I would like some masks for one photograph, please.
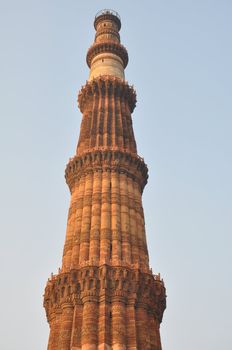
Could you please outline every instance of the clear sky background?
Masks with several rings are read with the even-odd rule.
[[[76,103],[77,93],[88,77],[88,68],[85,62],[86,53],[94,38],[93,20],[97,11],[104,8],[112,8],[120,13],[122,21],[121,38],[129,53],[129,63],[126,73],[127,80],[136,87],[138,100],[133,120],[139,155],[143,156],[149,168],[149,181],[143,196],[151,266],[155,272],[160,272],[165,281],[167,289],[167,307],[161,327],[163,350],[232,350],[232,263],[231,259],[232,173],[231,108],[232,75],[231,64],[232,0],[123,0],[112,1],[46,0],[0,0],[0,148],[1,170],[0,193],[1,217],[0,223],[1,245],[0,350],[46,350],[48,337],[48,327],[42,305],[45,283],[51,272],[56,272],[61,263],[69,199],[69,191],[64,179],[64,170],[69,157],[73,156],[78,138],[81,115]]]

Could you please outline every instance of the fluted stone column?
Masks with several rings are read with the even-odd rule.
[[[127,350],[137,350],[137,343],[136,328],[136,324],[135,305],[135,300],[132,298],[128,300],[128,301],[126,309],[126,321],[127,341]]]
[[[93,175],[92,173],[88,173],[85,178],[85,189],[83,201],[82,222],[81,228],[80,243],[80,261],[87,261],[89,258],[90,233],[91,223],[91,219],[92,199],[93,179]]]
[[[121,90],[119,87],[116,91],[115,102],[115,110],[117,125],[116,131],[117,133],[117,144],[119,147],[123,147],[123,142],[124,144],[123,137],[123,128],[122,121],[121,104]]]
[[[122,242],[122,260],[123,260],[128,263],[131,263],[131,254],[130,235],[129,230],[130,226],[129,207],[128,189],[127,184],[127,178],[126,174],[122,173],[120,173],[120,190],[121,210],[121,222]]]
[[[100,244],[100,262],[103,263],[106,261],[109,261],[110,257],[111,231],[111,205],[110,203],[111,197],[110,195],[111,191],[110,172],[106,171],[102,173],[102,188],[101,209],[101,223]]]
[[[77,223],[76,238],[75,236],[76,242],[76,247],[74,247],[73,256],[73,265],[77,268],[79,264],[81,259],[82,259],[82,256],[80,256],[81,233],[83,216],[84,195],[85,193],[85,184],[86,186],[85,178],[86,177],[82,176],[79,181],[78,196],[77,212],[77,216],[76,219]]]
[[[97,262],[99,261],[100,253],[100,240],[101,218],[101,203],[102,181],[102,172],[100,171],[95,171],[93,177],[93,185],[92,206],[91,226],[90,237],[90,251],[89,255],[90,261]]]
[[[99,92],[99,98],[98,115],[97,134],[96,141],[96,145],[97,147],[101,147],[103,144],[103,128],[104,118],[104,114],[105,108],[104,110],[105,98],[105,93],[100,87]]]
[[[114,296],[112,299],[112,350],[126,350],[126,312],[125,299],[124,297]]]
[[[111,337],[110,336],[111,324],[112,318],[110,300],[106,295],[104,292],[100,295],[99,302],[99,308],[98,329],[98,350],[110,350]]]
[[[79,253],[79,241],[78,232],[77,234],[78,229],[77,224],[78,226],[77,219],[78,203],[79,183],[76,186],[75,190],[72,195],[73,204],[73,208],[72,223],[72,230],[71,235],[72,233],[70,254],[68,255],[68,260],[66,260],[65,266],[66,265],[64,270],[68,270],[77,266],[78,259]],[[66,259],[65,257],[63,260],[63,264],[64,266],[64,259]]]
[[[128,191],[129,203],[130,223],[130,228],[131,244],[132,262],[136,264],[139,260],[138,237],[137,228],[137,224],[136,219],[137,221],[136,212],[136,206],[134,192],[134,182],[132,179],[128,179]]]
[[[54,348],[55,338],[55,330],[56,316],[55,311],[51,313],[49,323],[50,321],[50,331],[48,344],[48,348],[46,349],[51,350],[55,349]]]
[[[112,263],[116,263],[121,260],[122,256],[122,252],[121,231],[121,220],[120,199],[120,183],[119,185],[120,177],[118,171],[115,171],[111,173],[111,217],[112,239]]]
[[[142,204],[141,195],[141,191],[138,184],[135,181],[134,186],[134,197],[136,205],[136,213],[137,233],[137,238],[139,254],[139,261],[141,265],[141,267],[147,267],[148,269],[148,255],[145,237],[145,232],[143,211]]]
[[[71,337],[72,332],[73,314],[73,307],[72,303],[71,303],[67,302],[69,303],[65,303],[62,305],[62,309],[61,324],[59,338],[58,346],[58,350],[68,350],[70,349]]]
[[[54,329],[54,334],[53,343],[51,344],[51,350],[57,350],[59,345],[59,338],[61,326],[62,313],[62,309],[60,308],[58,308],[55,312],[56,318],[55,316]],[[50,350],[50,348],[48,349],[49,350]]]
[[[80,300],[78,300],[75,305],[74,307],[73,322],[72,326],[71,343],[71,350],[80,350],[81,348],[81,331],[82,327],[83,311],[83,306]]]
[[[97,350],[98,336],[98,311],[97,298],[93,296],[87,296],[82,298],[83,306],[82,332],[81,342],[82,346],[81,349],[84,350]]]
[[[71,198],[67,224],[66,237],[64,248],[63,257],[63,269],[64,271],[68,271],[70,267],[71,263],[72,252],[73,244],[73,240],[75,229],[76,206],[77,205],[76,198],[76,191],[72,194]]]
[[[147,311],[146,306],[142,303],[138,303],[136,309],[136,316],[137,334],[138,336],[137,345],[139,349],[147,349],[148,347],[148,335],[149,337],[148,328],[148,322]]]
[[[156,350],[160,350],[160,347],[158,346],[157,335],[156,326],[153,313],[149,310],[148,313],[148,317],[149,323],[148,321],[149,327],[149,329],[153,329],[154,331],[149,333],[150,339],[150,349],[152,350],[152,349]]]

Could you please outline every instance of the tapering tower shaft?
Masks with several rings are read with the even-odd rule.
[[[121,45],[119,32],[121,25],[120,17],[114,11],[104,10],[97,15],[94,22],[96,32],[94,44],[88,49],[87,62],[90,68],[89,79],[81,90],[78,97],[79,107],[83,115],[79,139],[75,155],[69,162],[65,172],[66,180],[70,190],[71,198],[61,270],[48,281],[45,292],[44,303],[50,328],[50,333],[48,350],[104,350],[161,350],[159,327],[165,307],[165,287],[159,277],[152,274],[149,266],[142,201],[142,193],[147,181],[147,168],[142,158],[138,157],[131,116],[136,103],[135,90],[125,82],[124,70],[128,62],[127,50]]]

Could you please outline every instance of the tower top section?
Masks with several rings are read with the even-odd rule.
[[[124,70],[128,63],[128,54],[126,49],[120,42],[120,37],[119,32],[121,28],[121,21],[120,17],[118,13],[112,10],[105,9],[97,13],[94,20],[94,27],[96,31],[95,38],[93,45],[88,50],[86,59],[87,63],[90,68],[89,81],[100,76],[113,76],[122,80],[125,78],[124,74]]]
[[[105,9],[98,12],[95,17],[94,26],[97,31],[97,27],[100,22],[105,20],[107,19],[113,21],[117,24],[118,28],[118,31],[120,31],[121,27],[121,20],[120,16],[116,11],[108,9]]]

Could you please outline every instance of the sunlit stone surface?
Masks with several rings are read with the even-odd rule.
[[[48,350],[161,350],[159,329],[166,303],[165,289],[164,284],[159,275],[153,275],[149,267],[142,201],[142,193],[147,181],[147,167],[143,159],[138,156],[133,130],[131,115],[136,105],[136,95],[134,90],[124,79],[124,70],[128,61],[127,51],[120,43],[119,31],[122,24],[117,13],[106,9],[95,17],[94,25],[96,30],[95,42],[87,52],[87,62],[90,68],[90,75],[86,85],[82,87],[78,97],[79,108],[83,114],[79,139],[75,156],[68,162],[65,173],[66,181],[70,189],[71,197],[63,255],[62,268],[48,280],[45,290],[44,305],[50,327]]]

